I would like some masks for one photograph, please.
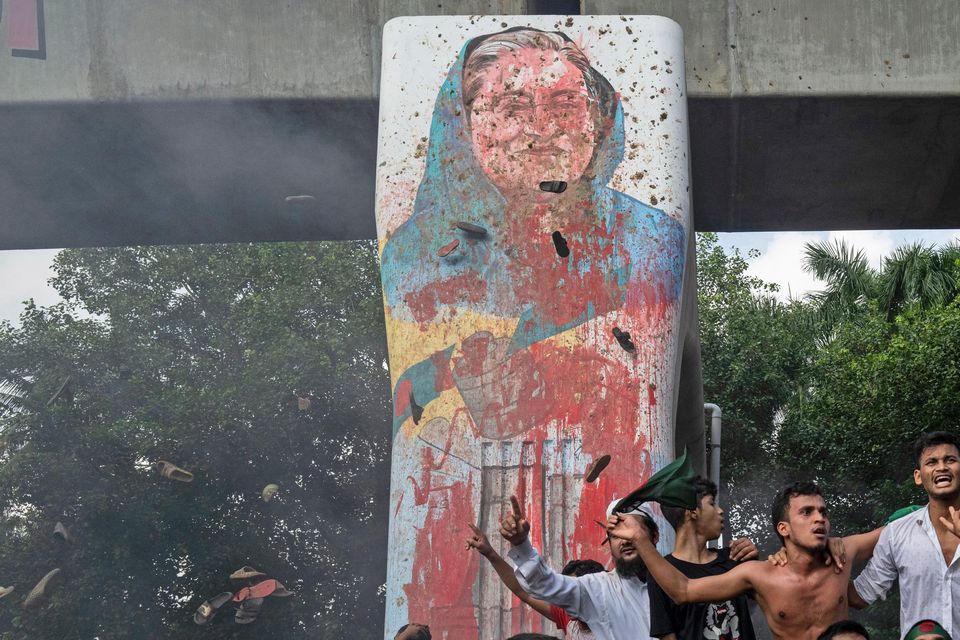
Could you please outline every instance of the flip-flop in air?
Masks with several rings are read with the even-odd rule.
[[[621,347],[628,352],[634,352],[636,349],[635,345],[632,341],[630,333],[623,331],[617,327],[615,327],[611,330],[614,336]]]
[[[457,221],[456,227],[468,234],[480,237],[484,237],[487,235],[487,231],[484,227],[463,221]]]
[[[53,532],[55,536],[59,536],[64,542],[70,542],[71,539],[68,528],[58,521],[55,525],[54,532]]]
[[[243,566],[242,568],[230,574],[230,579],[246,579],[256,577],[261,577],[267,575],[250,566]]]
[[[411,415],[413,420],[415,424],[418,424],[421,419],[424,412],[424,407],[420,406],[416,401],[412,389],[411,390],[409,396],[409,403],[411,411]]]
[[[564,181],[555,180],[553,181],[544,181],[540,182],[539,187],[542,191],[557,193],[563,193],[567,187],[567,183]]]
[[[554,231],[552,235],[552,239],[557,253],[560,257],[565,258],[570,255],[570,250],[567,242],[560,231]]]
[[[235,615],[235,622],[238,624],[249,624],[257,620],[264,598],[249,598],[242,602]]]
[[[440,248],[436,254],[441,257],[446,257],[449,255],[459,247],[460,243],[459,239],[454,239],[454,240]]]
[[[279,490],[279,485],[271,483],[266,485],[262,490],[261,496],[264,502],[268,502],[273,499],[273,498]]]
[[[46,574],[28,594],[25,599],[22,606],[25,608],[31,608],[38,607],[43,604],[48,594],[48,589],[51,589],[53,581],[57,577],[61,570],[56,568]]]
[[[595,460],[589,467],[584,479],[586,483],[591,483],[595,481],[609,464],[611,460],[611,455],[603,455]]]
[[[216,614],[217,610],[232,598],[233,594],[229,592],[222,592],[213,598],[202,603],[198,608],[193,617],[193,621],[199,625],[205,624],[211,620]]]
[[[194,475],[190,472],[164,460],[159,460],[153,465],[160,475],[166,478],[182,482],[188,483],[193,481]]]

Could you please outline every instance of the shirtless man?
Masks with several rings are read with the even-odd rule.
[[[775,498],[772,513],[774,527],[786,551],[788,562],[784,567],[758,561],[745,562],[721,575],[689,579],[658,554],[643,527],[634,525],[634,519],[613,515],[607,520],[610,535],[631,541],[657,583],[678,604],[722,601],[744,594],[752,594],[761,607],[771,630],[777,640],[814,640],[833,623],[848,618],[847,586],[852,565],[866,561],[871,555],[882,530],[842,538],[849,561],[837,570],[827,562],[827,544],[830,531],[828,513],[820,490],[813,482],[799,482],[785,487]]]

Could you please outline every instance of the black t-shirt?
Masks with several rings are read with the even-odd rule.
[[[756,640],[748,609],[748,599],[743,595],[721,603],[676,605],[651,578],[647,578],[650,603],[650,636],[661,637],[671,633],[676,634],[678,640]],[[665,558],[689,579],[723,574],[739,564],[729,558],[729,548],[719,549],[717,558],[706,564],[696,564],[677,559],[670,555]]]

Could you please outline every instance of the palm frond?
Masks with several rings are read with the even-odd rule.
[[[810,293],[807,298],[819,308],[824,319],[831,323],[853,315],[867,308],[869,301],[876,295],[878,275],[870,266],[862,250],[857,250],[843,240],[806,243],[804,252],[803,269],[826,283],[823,290]]]
[[[937,250],[932,246],[919,243],[913,243],[897,248],[891,256],[885,259],[881,279],[884,291],[883,305],[888,321],[892,321],[903,309],[913,306],[924,308],[944,304],[953,298],[957,286],[954,266],[953,249]]]

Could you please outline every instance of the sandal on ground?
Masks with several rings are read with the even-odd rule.
[[[249,624],[257,620],[264,598],[249,598],[242,602],[235,615],[235,622],[238,624]]]
[[[256,569],[250,566],[244,566],[229,575],[230,579],[246,579],[256,577],[262,577],[266,575],[262,572],[257,571]]]
[[[213,598],[202,603],[193,616],[193,620],[196,624],[201,625],[210,621],[216,614],[217,610],[232,598],[233,594],[229,592],[222,592]]]
[[[241,602],[251,598],[264,598],[268,596],[275,595],[282,597],[293,594],[287,590],[280,582],[274,579],[266,579],[254,585],[246,587],[238,591],[233,597],[233,602]],[[277,591],[282,591],[278,595]]]

